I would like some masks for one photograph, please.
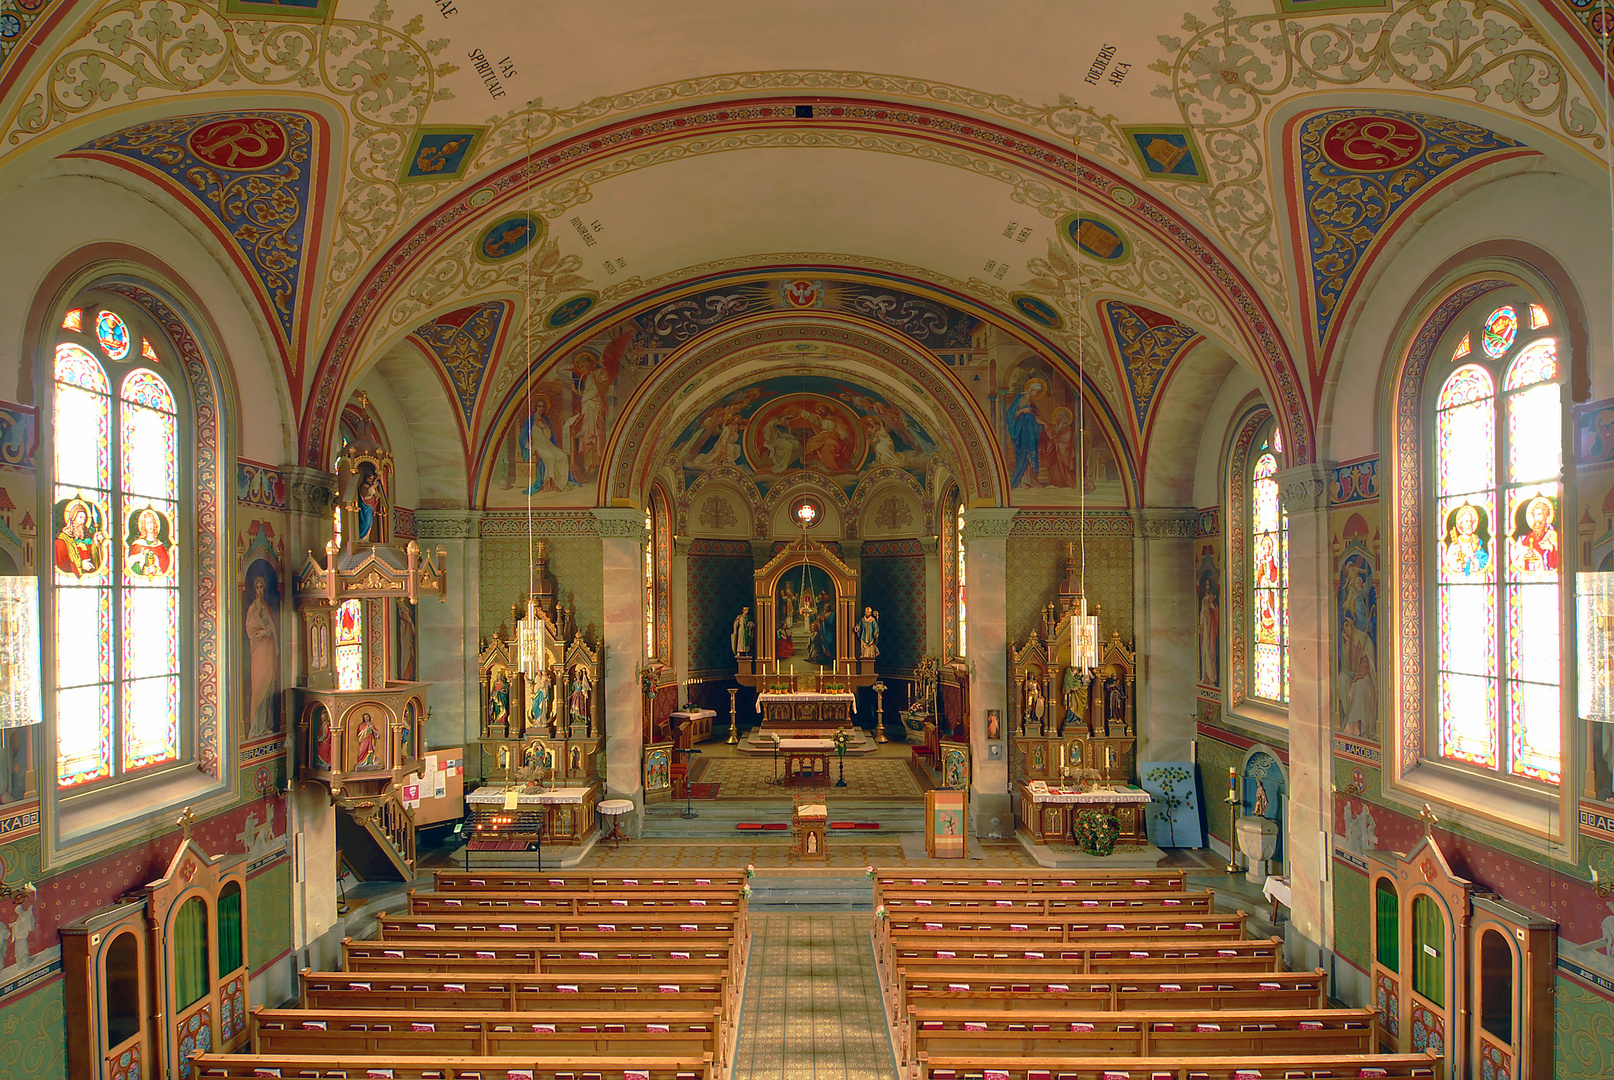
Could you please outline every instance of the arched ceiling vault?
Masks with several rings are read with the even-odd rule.
[[[770,259],[907,269],[1072,352],[1080,295],[1104,293],[1227,346],[1261,381],[1296,461],[1312,459],[1317,400],[1354,287],[1416,205],[1340,226],[1331,279],[1311,256],[1328,184],[1304,183],[1306,132],[1307,110],[1391,109],[1428,134],[1452,116],[1496,137],[1486,169],[1512,155],[1543,154],[1565,171],[1600,164],[1605,128],[1591,12],[1565,0],[1388,0],[1369,11],[1357,0],[1248,5],[1192,0],[1179,18],[1146,8],[1036,0],[1014,5],[829,2],[767,12],[734,0],[656,8],[615,0],[573,11],[494,0],[472,6],[428,0],[185,1],[60,0],[15,10],[0,44],[0,171],[23,180],[56,156],[76,154],[159,178],[166,197],[221,238],[237,275],[264,309],[301,415],[300,456],[314,465],[328,458],[335,412],[358,378],[406,336],[452,313],[505,296],[530,297],[544,319],[588,301],[605,312],[719,266]],[[312,117],[297,170],[283,153],[246,154],[213,123],[268,123],[293,133],[297,114]],[[523,321],[476,373],[498,391],[501,357],[524,365],[565,331],[558,323],[525,340]],[[278,250],[228,191],[252,192],[244,170],[274,177]],[[1108,402],[1145,439],[1152,405],[1122,356]],[[489,254],[490,229],[529,211],[542,226]],[[454,389],[467,442],[488,438],[477,401]],[[1082,321],[1092,346],[1116,332],[1091,309]],[[1426,169],[1418,199],[1451,181]]]

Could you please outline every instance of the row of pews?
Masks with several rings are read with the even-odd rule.
[[[921,878],[912,871],[876,871],[872,941],[900,1076],[907,1080],[1268,1080],[1272,1078],[1443,1078],[1443,1062],[1432,1054],[1380,1055],[1377,1015],[1369,1009],[1328,1008],[1325,973],[1284,971],[1281,939],[1247,940],[1245,912],[1217,913],[1212,890],[1192,890],[1180,869],[1127,872],[951,870]]]
[[[250,1011],[251,1053],[195,1055],[192,1078],[353,1078],[361,1080],[724,1080],[729,1070],[749,942],[744,872],[505,873],[437,871],[431,892],[409,892],[407,911],[379,914],[376,939],[344,940],[341,971],[303,970],[298,1007]]]

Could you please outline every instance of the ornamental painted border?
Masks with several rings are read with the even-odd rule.
[[[923,140],[973,143],[979,151],[1057,176],[1078,190],[1085,188],[1114,202],[1118,213],[1131,217],[1184,258],[1189,267],[1197,267],[1241,323],[1246,338],[1283,405],[1284,435],[1295,461],[1310,461],[1314,453],[1311,420],[1293,359],[1275,331],[1273,318],[1246,279],[1199,229],[1170,212],[1145,189],[1078,158],[1073,152],[990,125],[935,110],[891,108],[858,99],[818,99],[813,104],[834,122],[859,121]],[[301,435],[303,460],[310,463],[323,462],[327,432],[352,353],[409,269],[443,238],[456,234],[459,226],[506,211],[504,205],[541,180],[593,157],[604,157],[630,144],[675,139],[695,131],[706,133],[722,128],[746,128],[795,119],[796,98],[676,110],[656,117],[620,121],[597,131],[581,133],[536,156],[510,166],[475,189],[493,191],[495,197],[479,208],[471,206],[472,191],[463,191],[396,240],[356,288],[335,324],[341,328],[326,344],[315,373],[313,399],[303,417]]]

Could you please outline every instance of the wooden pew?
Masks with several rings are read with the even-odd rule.
[[[1295,1076],[1318,1080],[1355,1080],[1359,1077],[1383,1077],[1387,1080],[1444,1080],[1444,1061],[1430,1051],[1421,1054],[1303,1055],[1272,1055],[1253,1062],[1249,1056],[1140,1058],[1106,1057],[1074,1061],[1068,1058],[1039,1056],[1004,1060],[976,1054],[924,1055],[916,1062],[915,1080],[963,1080],[970,1076],[980,1077],[988,1067],[1007,1080],[1107,1080],[1112,1077],[1125,1077],[1134,1080],[1243,1080],[1258,1073],[1265,1080]]]
[[[941,896],[932,890],[895,886],[876,897],[875,906],[885,908],[890,914],[907,913],[916,915],[927,911],[994,911],[1033,915],[1044,915],[1067,911],[1109,910],[1207,912],[1214,911],[1214,892],[1210,890],[1180,893],[1135,890],[1119,891],[1084,890],[1077,892],[1024,891],[1020,892],[994,889],[966,890]]]
[[[267,1076],[364,1078],[372,1068],[389,1070],[393,1080],[460,1080],[474,1076],[482,1080],[505,1080],[517,1068],[535,1080],[575,1080],[583,1071],[602,1071],[618,1078],[631,1071],[643,1073],[647,1080],[718,1080],[720,1069],[710,1057],[691,1059],[650,1057],[618,1058],[592,1065],[588,1070],[581,1068],[574,1057],[482,1057],[387,1055],[379,1057],[356,1054],[314,1055],[243,1055],[200,1053],[192,1056],[192,1080],[247,1080]]]
[[[364,973],[390,974],[416,972],[470,973],[491,978],[513,978],[531,974],[668,975],[668,982],[686,974],[709,977],[727,974],[730,993],[729,1007],[737,1010],[744,983],[744,950],[731,948],[726,941],[695,947],[681,937],[664,943],[644,944],[612,934],[609,940],[590,949],[568,944],[489,947],[493,943],[444,940],[428,942],[380,942],[343,940],[344,971],[361,978]]]
[[[466,1011],[398,1013],[372,1010],[334,1011],[273,1010],[257,1007],[251,1010],[251,1044],[256,1054],[375,1054],[552,1057],[567,1055],[590,1061],[630,1057],[700,1059],[709,1055],[721,1066],[725,1061],[719,1009],[706,1014],[665,1015],[656,1011],[580,1013],[560,1013],[539,1017],[529,1014]]]
[[[303,970],[299,1008],[321,1010],[475,1012],[504,1012],[657,1011],[667,1014],[726,1010],[730,997],[727,978],[691,977],[679,973],[661,976],[524,975],[517,977],[483,977],[467,973],[421,972],[360,975],[344,972]],[[732,1012],[722,1012],[725,1033],[732,1019]],[[662,989],[677,986],[676,992]]]
[[[1105,890],[1152,889],[1180,892],[1187,890],[1187,870],[1179,868],[1124,871],[1104,870],[992,870],[950,869],[946,871],[915,876],[910,871],[876,870],[874,879],[877,890],[888,884],[902,884],[933,887],[944,893],[957,888],[979,887],[1004,888],[1012,890],[1042,890],[1100,889]]]
[[[1276,937],[1258,940],[1161,939],[1145,942],[1096,941],[1049,945],[1020,940],[1007,944],[1001,940],[981,941],[971,938],[946,941],[944,947],[935,934],[920,934],[892,940],[892,954],[895,965],[932,964],[940,969],[979,970],[984,960],[996,971],[1022,970],[1018,965],[1021,960],[1033,966],[1023,970],[1042,970],[1043,963],[1054,965],[1052,969],[1077,974],[1124,973],[1133,975],[1186,973],[1212,970],[1217,974],[1238,971],[1282,971],[1283,939]]]
[[[910,1007],[966,1007],[992,1011],[1087,1009],[1102,1011],[1169,1011],[1183,1006],[1197,1010],[1248,1009],[1319,1009],[1327,1007],[1326,974],[1320,969],[1309,972],[1224,972],[1210,969],[1202,973],[1139,976],[1124,974],[1075,975],[1046,970],[1025,971],[1033,964],[1016,965],[1014,969],[946,970],[921,963],[913,966],[898,965],[892,1019],[899,1022]]]
[[[1145,951],[1152,942],[1163,940],[1235,941],[1244,939],[1244,912],[1229,915],[1203,914],[1182,917],[1160,913],[1053,916],[1019,921],[1020,916],[1001,917],[977,913],[952,918],[927,916],[913,920],[902,917],[877,918],[873,938],[876,964],[883,977],[889,977],[890,964],[899,947],[922,947],[926,942],[939,949],[958,951],[956,945],[963,940],[1000,951],[1012,949],[1048,951],[1056,947],[1102,942],[1114,949]]]
[[[479,870],[471,871],[442,869],[434,872],[434,889],[440,892],[467,890],[537,891],[561,888],[595,891],[611,895],[620,895],[637,888],[709,888],[737,893],[748,882],[744,871],[674,870],[664,869],[633,871],[564,871]]]
[[[1167,910],[1149,911],[1080,908],[1042,915],[986,909],[918,908],[887,912],[884,918],[876,917],[876,931],[885,934],[918,931],[979,934],[983,932],[1010,931],[1019,933],[1061,930],[1067,936],[1097,933],[1110,935],[1143,932],[1160,934],[1166,932],[1216,930],[1233,931],[1235,936],[1242,937],[1248,914],[1241,910],[1227,913]]]
[[[448,892],[417,892],[411,888],[408,892],[410,912],[453,911],[481,912],[490,909],[581,915],[606,914],[617,911],[722,909],[743,911],[746,905],[744,896],[737,892],[721,893],[711,890],[653,889],[634,890],[621,895],[593,892],[543,891],[532,893],[487,890]]]
[[[1262,1057],[1277,1054],[1370,1054],[1377,1045],[1377,1014],[1371,1009],[1324,1009],[1277,1013],[1257,1010],[1096,1012],[1074,1011],[991,1013],[967,1009],[911,1008],[906,1040],[895,1045],[899,1066],[917,1060],[917,1055],[972,1054],[985,1059],[1013,1060],[1030,1056],[1114,1056],[1143,1057],[1234,1056]]]
[[[733,911],[697,910],[670,914],[639,912],[622,915],[578,917],[509,912],[490,916],[480,912],[407,914],[378,913],[379,939],[384,941],[445,939],[533,943],[548,942],[559,943],[611,934],[630,935],[636,940],[648,935],[668,934],[664,940],[684,940],[703,935],[722,935],[738,948],[748,940]]]

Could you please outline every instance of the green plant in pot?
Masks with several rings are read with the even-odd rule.
[[[1096,808],[1080,810],[1075,816],[1074,833],[1077,844],[1085,853],[1100,856],[1107,856],[1113,853],[1120,829],[1117,819],[1104,811]]]

